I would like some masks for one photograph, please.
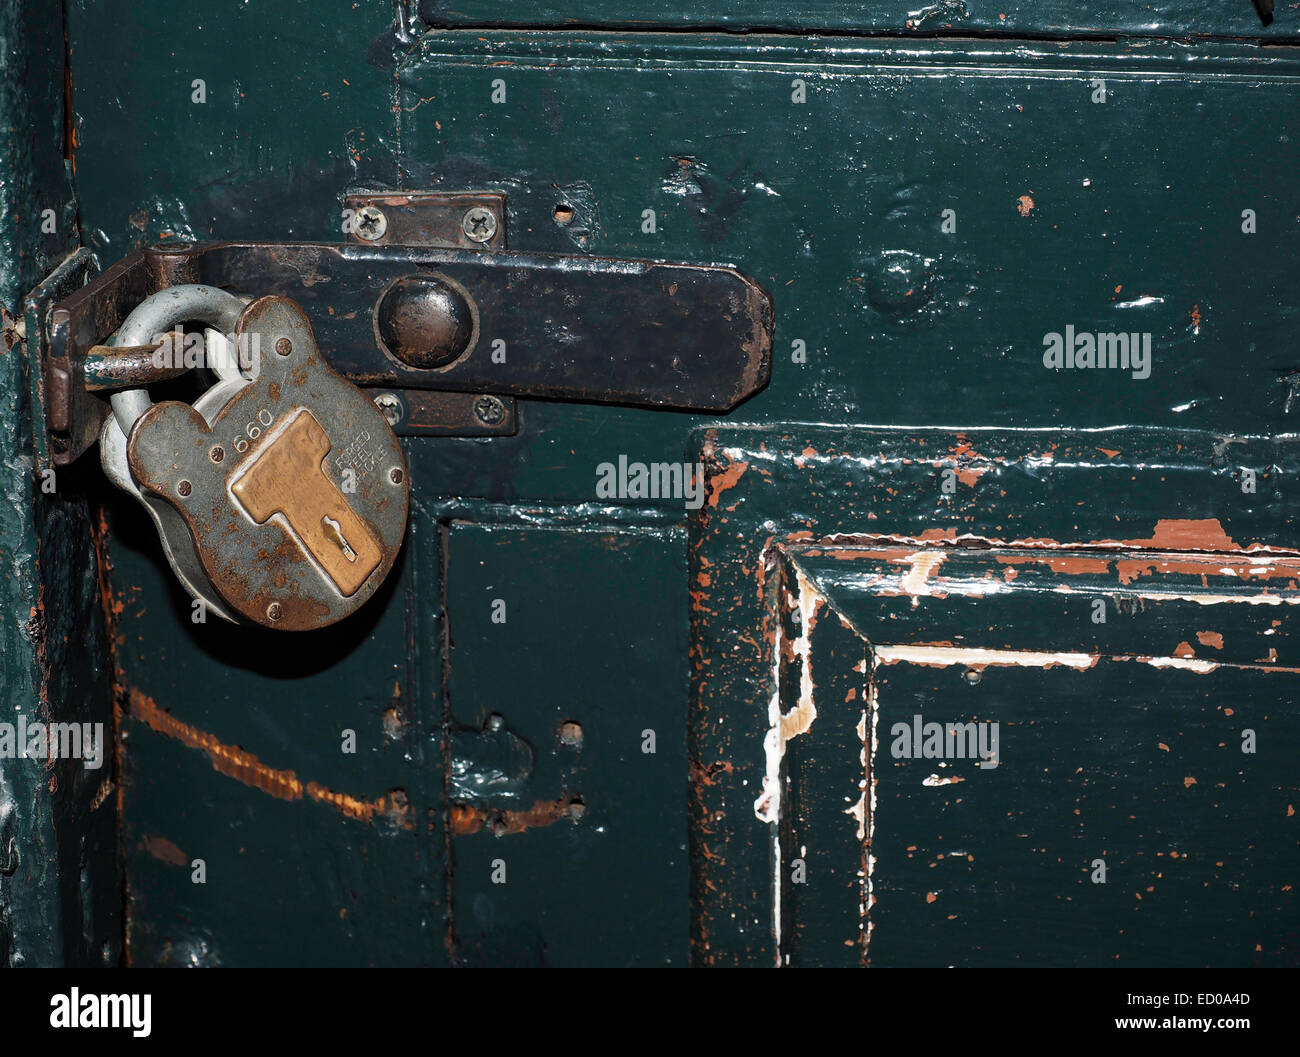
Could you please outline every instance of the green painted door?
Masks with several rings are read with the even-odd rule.
[[[2,135],[6,213],[25,217],[5,257],[6,626],[1,669],[16,714],[105,723],[112,749],[102,767],[0,760],[0,953],[12,963],[171,965],[1297,964],[1295,662],[1288,647],[1296,590],[1294,267],[1300,24],[1288,8],[1266,26],[1253,4],[936,3],[911,12],[879,3],[686,5],[638,0],[571,6],[416,3],[134,4],[127,10],[74,0],[56,27],[44,5],[12,0],[4,17],[58,83],[6,69],[3,89],[26,116],[27,136]],[[405,544],[392,578],[354,618],[301,636],[195,621],[144,511],[105,481],[93,450],[41,488],[39,362],[44,309],[85,278],[74,260],[17,328],[23,300],[77,246],[101,270],[145,246],[177,240],[342,241],[347,196],[368,190],[501,193],[511,251],[737,265],[773,297],[771,383],[725,416],[520,397],[513,435],[403,437],[414,499]],[[998,761],[891,751],[912,717],[999,731]],[[608,485],[608,466],[698,466],[704,493],[654,497]],[[560,354],[564,340],[539,299],[536,355]],[[693,334],[661,326],[661,348],[688,347]]]

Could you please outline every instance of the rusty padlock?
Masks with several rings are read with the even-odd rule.
[[[305,630],[327,626],[352,613],[374,594],[393,566],[406,528],[410,480],[401,447],[383,414],[363,392],[335,372],[320,355],[309,320],[297,303],[278,295],[246,300],[210,286],[171,286],[145,300],[126,318],[113,340],[119,346],[145,346],[184,321],[208,324],[206,351],[219,380],[192,405],[174,400],[153,404],[147,392],[138,388],[112,394],[113,413],[101,432],[101,461],[109,478],[141,501],[155,523],[171,566],[190,594],[223,619],[285,630]]]

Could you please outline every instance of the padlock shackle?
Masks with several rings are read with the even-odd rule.
[[[114,346],[137,346],[154,344],[157,335],[185,322],[202,322],[225,334],[233,333],[246,300],[216,287],[200,284],[170,286],[153,294],[131,311],[118,329],[110,344]],[[137,388],[115,392],[110,398],[114,416],[124,435],[129,435],[132,425],[153,405],[147,389]],[[224,369],[218,365],[213,368],[224,381],[240,376],[236,365]]]

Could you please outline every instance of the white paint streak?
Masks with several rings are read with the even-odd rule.
[[[856,729],[861,744],[860,755],[860,763],[863,769],[858,784],[859,796],[844,813],[854,818],[857,823],[856,836],[859,841],[864,840],[866,835],[866,809],[867,783],[866,779],[867,755],[867,711],[863,709]]]
[[[800,694],[794,709],[783,713],[780,696],[783,641],[781,625],[778,621],[774,642],[773,667],[773,692],[768,706],[769,728],[764,739],[765,770],[762,793],[754,803],[755,816],[762,822],[770,824],[773,853],[773,921],[777,967],[781,965],[781,900],[783,860],[779,838],[782,796],[781,769],[787,743],[810,729],[817,715],[812,674],[811,635],[816,623],[818,607],[825,602],[812,581],[796,569],[800,623],[799,635],[791,642],[791,653],[800,660]]]
[[[907,559],[910,563],[910,570],[899,580],[900,588],[912,597],[913,608],[917,606],[919,597],[940,594],[933,590],[929,582],[930,575],[944,560],[946,556],[944,552],[936,550],[927,550],[909,555]]]
[[[875,647],[875,655],[881,664],[910,663],[933,666],[967,665],[974,666],[1005,666],[1050,668],[1059,665],[1081,669],[1092,668],[1099,658],[1087,653],[1070,653],[1002,650],[995,649],[928,646],[883,645]]]
[[[1216,670],[1221,666],[1217,663],[1212,661],[1193,658],[1161,657],[1136,657],[1132,659],[1156,668],[1168,668],[1188,670],[1200,673],[1208,673]]]

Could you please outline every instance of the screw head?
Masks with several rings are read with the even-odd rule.
[[[382,393],[374,397],[374,403],[379,409],[390,426],[396,426],[402,419],[402,402],[394,393]]]
[[[180,496],[187,497],[192,493],[192,486],[190,480],[181,480],[177,486],[177,490]]]
[[[268,605],[266,612],[267,618],[272,621],[279,621],[282,616],[282,605],[278,602],[273,602]]]
[[[215,463],[219,463],[223,461],[225,454],[224,448],[218,445],[213,447],[210,451],[210,458]]]
[[[281,337],[276,342],[274,347],[277,354],[284,356],[288,356],[292,350],[292,342],[286,337]]]
[[[475,401],[473,409],[476,417],[482,424],[491,426],[500,424],[506,418],[506,409],[504,403],[494,396],[485,395],[480,397]]]
[[[486,207],[477,206],[468,210],[465,214],[462,221],[462,229],[466,237],[471,241],[477,243],[485,243],[489,241],[496,235],[498,228],[498,221],[495,213]]]
[[[365,241],[376,241],[382,238],[387,230],[388,223],[385,214],[375,206],[367,205],[357,210],[354,215],[354,225],[353,230],[358,237]]]
[[[389,472],[389,479],[392,484],[396,485],[400,485],[404,479],[403,471],[399,468],[392,468]]]

